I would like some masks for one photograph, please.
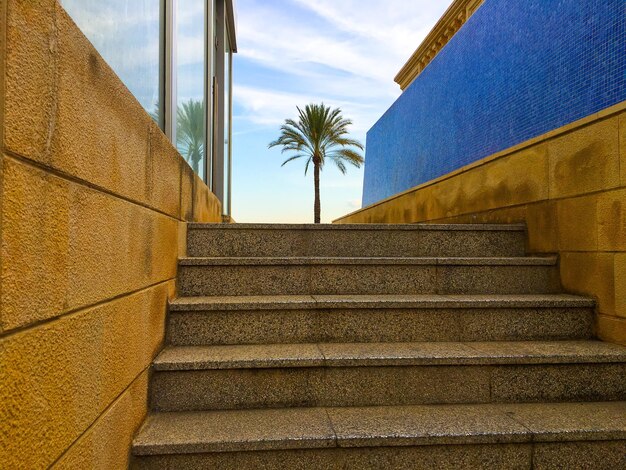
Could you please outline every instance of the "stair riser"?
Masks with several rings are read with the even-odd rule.
[[[279,230],[247,230],[191,229],[188,233],[187,254],[192,257],[280,257],[285,256],[298,257],[307,256],[330,257],[429,257],[448,256],[452,257],[523,256],[525,251],[525,233],[521,231],[462,231],[416,230]]]
[[[626,400],[626,364],[546,364],[542,365],[442,366],[327,367],[268,369],[233,369],[223,370],[154,372],[151,386],[151,407],[156,411],[173,411],[279,407],[403,405],[415,404],[527,402],[592,401]]]
[[[174,345],[272,344],[277,343],[358,342],[475,341],[484,341],[588,339],[592,337],[593,310],[589,308],[443,309],[380,309],[246,310],[242,311],[170,312],[168,316],[167,343]]]
[[[626,451],[626,441],[591,441],[587,442],[558,442],[502,444],[443,445],[383,447],[271,450],[260,452],[227,452],[195,454],[182,454],[136,457],[130,467],[135,470],[159,470],[166,469],[189,470],[207,469],[240,470],[265,468],[274,469],[342,470],[347,469],[374,470],[386,469],[405,470],[439,470],[469,468],[485,468],[507,470],[532,468],[538,470],[577,468],[614,469],[623,468]]]
[[[310,265],[266,266],[260,265],[228,266],[184,266],[179,266],[179,296],[239,295],[363,294],[550,294],[559,292],[558,272],[554,266],[534,265],[527,266],[493,265],[488,266],[380,265]]]

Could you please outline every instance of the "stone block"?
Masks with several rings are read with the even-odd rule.
[[[612,315],[615,310],[614,253],[584,252],[577,253],[565,252],[560,255],[560,271],[563,288],[566,292],[587,295],[597,298],[598,304],[598,309],[600,313]]]
[[[0,461],[9,468],[47,468],[73,443],[79,438],[110,405],[149,365],[162,343],[167,300],[172,291],[171,285],[164,283],[157,286],[90,309],[81,311],[0,339],[0,383],[7,385],[0,388],[0,433],[3,437],[3,444],[0,448]]]
[[[461,181],[459,177],[452,177],[429,186],[429,196],[425,203],[426,221],[437,220],[457,216],[463,213],[466,205],[466,196],[463,192],[461,185]]]
[[[626,345],[626,319],[601,314],[596,316],[596,331],[599,338],[605,341]]]
[[[151,176],[147,188],[147,200],[149,205],[175,218],[181,218],[181,179],[182,167],[186,164],[178,152],[154,122],[150,122],[150,142],[149,146],[150,150],[146,165],[151,169]]]
[[[546,144],[538,144],[505,157],[494,160],[453,177],[460,180],[461,190],[464,196],[458,203],[462,205],[464,213],[483,211],[544,200],[548,198],[548,153]]]
[[[185,312],[170,312],[168,316],[168,343],[176,345],[229,344],[259,344],[266,343],[270,344],[312,342],[320,341],[320,337],[317,331],[317,316],[306,310],[259,310],[246,311]]]
[[[54,127],[53,123],[56,112],[55,96],[57,76],[56,55],[58,44],[58,31],[55,25],[56,0],[8,0],[3,5],[6,9],[6,48],[4,74],[4,145],[7,150],[26,157],[40,159],[49,152]],[[3,35],[5,31],[3,23]]]
[[[619,118],[619,144],[620,160],[620,164],[621,186],[626,188],[626,113],[622,113]]]
[[[593,401],[618,401],[626,399],[626,383],[623,379],[626,369],[626,363],[619,364],[577,364],[509,366],[494,368],[491,377],[491,399],[495,402],[553,402],[568,401],[572,402]]]
[[[598,247],[598,232],[597,219],[598,211],[597,207],[599,198],[595,195],[564,199],[556,201],[558,223],[559,251],[597,251]]]
[[[152,285],[165,280],[174,278],[176,271],[178,229],[176,220],[142,207],[52,175],[7,157],[4,166],[2,249],[2,318],[4,330],[20,327]]]
[[[626,318],[626,253],[620,253],[615,255],[615,303],[616,301],[615,310],[616,315],[623,318]]]
[[[620,183],[619,174],[618,117],[612,117],[557,137],[549,141],[550,177],[549,182],[551,199],[570,196],[574,196],[617,187]]]
[[[148,387],[148,372],[144,371],[129,387],[98,419],[89,430],[78,439],[55,465],[59,470],[86,469],[100,469],[129,468],[129,463],[128,449],[131,447],[133,438],[146,416]]]
[[[192,169],[186,164],[181,164],[181,176],[180,199],[180,219],[184,221],[192,222],[193,220],[194,209],[193,205],[194,201],[194,191],[195,175]]]
[[[439,403],[481,403],[489,401],[489,369],[484,367],[440,366],[425,367],[419,366],[357,367],[296,367],[272,369],[240,369],[164,372],[155,373],[152,380],[151,406],[154,411],[187,411],[216,409],[248,409],[323,406],[358,406]]]
[[[437,266],[437,292],[448,294],[532,294],[555,293],[559,291],[558,273],[553,266],[516,266],[512,265],[492,266],[450,266]]]
[[[312,375],[320,373],[319,369],[307,368],[257,369],[242,369],[160,372],[154,373],[151,380],[150,406],[153,411],[185,411],[208,410],[251,409],[313,406],[313,391],[311,387]]]
[[[598,196],[597,220],[598,240],[598,247],[600,251],[626,251],[626,189],[609,191]]]
[[[626,440],[621,440],[609,441],[566,442],[556,443],[535,443],[533,451],[533,469],[541,470],[558,469],[611,469],[626,468]]]
[[[361,470],[378,470],[391,467],[395,470],[454,470],[462,468],[496,468],[502,470],[520,470],[528,468],[532,459],[532,444],[487,444],[487,445],[366,447],[352,448],[280,450],[257,452],[236,452],[143,456],[134,462],[133,470],[142,470],[170,468],[180,470],[206,470],[216,468],[251,470],[262,468],[274,468],[320,470],[341,470],[351,468],[357,468]]]
[[[528,249],[529,253],[558,253],[558,233],[557,204],[553,201],[544,201],[533,204],[526,205],[525,220],[527,225]]]
[[[69,307],[67,300],[70,261],[68,254],[70,247],[70,209],[71,203],[70,186],[68,182],[27,166],[5,156],[3,160],[3,173],[4,183],[0,197],[2,212],[2,265],[0,297],[2,329],[7,330],[57,315]]]
[[[203,222],[207,223],[211,222],[220,223],[222,222],[222,205],[218,198],[211,192],[206,184],[196,175],[194,175],[193,194],[193,217],[191,221],[196,222]]]

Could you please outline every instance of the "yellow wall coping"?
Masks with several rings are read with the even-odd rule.
[[[434,185],[443,181],[454,177],[460,174],[502,158],[529,147],[591,124],[601,119],[607,118],[626,110],[626,100],[615,105],[551,131],[491,155],[462,167],[454,171],[401,192],[393,195],[333,220],[333,224],[339,222],[361,212],[369,210],[375,207],[427,187]]]
[[[399,84],[402,90],[405,90],[413,81],[428,65],[467,21],[479,7],[483,4],[484,0],[455,0],[396,76],[394,80]]]

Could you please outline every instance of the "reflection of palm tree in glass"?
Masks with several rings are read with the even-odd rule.
[[[177,108],[177,142],[179,149],[183,155],[190,164],[195,172],[199,174],[200,169],[199,166],[204,154],[205,115],[203,102],[191,99]]]

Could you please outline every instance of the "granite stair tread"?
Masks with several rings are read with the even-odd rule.
[[[232,345],[210,346],[168,346],[154,359],[153,366],[156,371],[210,370],[219,369],[255,369],[292,367],[351,367],[419,365],[426,366],[445,365],[562,364],[626,363],[626,347],[599,341],[577,341],[424,342],[410,343],[337,343]]]
[[[355,230],[363,231],[370,230],[402,230],[406,231],[425,230],[460,231],[526,231],[526,224],[430,224],[426,223],[406,224],[285,224],[277,223],[273,224],[261,223],[242,223],[232,224],[210,223],[188,223],[189,230],[196,230],[200,229],[233,231],[250,230],[283,230],[287,229],[292,230],[328,230],[332,231]]]
[[[179,259],[179,266],[263,266],[318,265],[416,265],[469,266],[554,266],[557,262],[557,256],[520,256],[518,257],[183,257]]]
[[[429,405],[328,408],[303,408],[157,413],[150,414],[134,440],[133,453],[138,456],[178,454],[346,447],[408,446],[518,443],[531,442],[610,441],[626,439],[626,402],[576,403]]]
[[[170,302],[170,311],[248,310],[277,309],[348,308],[421,308],[426,309],[449,308],[528,308],[575,307],[588,308],[596,306],[592,298],[566,294],[532,294],[494,295],[477,294],[473,295],[417,294],[415,295],[277,295],[255,296],[215,296],[179,297]]]

